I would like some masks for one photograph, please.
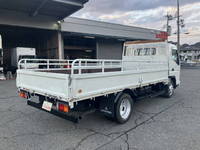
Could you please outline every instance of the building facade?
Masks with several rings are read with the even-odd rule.
[[[198,43],[194,45],[184,45],[181,47],[180,54],[180,58],[182,62],[200,62],[200,47],[198,47]]]
[[[94,58],[103,59],[121,59],[123,48],[123,44],[125,41],[140,40],[158,40],[162,39],[165,32],[158,30],[149,29],[110,23],[69,17],[68,16],[81,9],[88,0],[54,0],[50,1],[38,0],[27,1],[27,0],[9,0],[0,2],[0,34],[2,35],[3,51],[4,57],[3,55],[4,65],[7,67],[11,65],[11,52],[14,47],[27,47],[36,49],[36,53],[39,58],[58,59],[66,59],[87,58],[96,59]]]

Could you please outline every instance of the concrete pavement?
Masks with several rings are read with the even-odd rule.
[[[136,102],[134,106],[134,113],[129,121],[125,125],[120,125],[114,122],[108,120],[99,114],[92,114],[85,117],[79,124],[75,124],[34,108],[27,106],[25,100],[17,97],[16,92],[15,81],[0,81],[0,150],[17,150],[71,150],[122,150],[164,150],[200,150],[200,73],[200,69],[183,69],[181,77],[182,82],[181,86],[176,90],[175,94],[172,98],[168,99],[160,97],[151,99],[147,99]]]

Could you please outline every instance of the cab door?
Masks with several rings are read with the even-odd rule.
[[[180,84],[180,61],[177,49],[178,48],[174,45],[170,45],[169,48],[169,76],[171,77],[175,77],[176,81],[176,86]]]

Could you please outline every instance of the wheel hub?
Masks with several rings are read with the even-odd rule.
[[[169,95],[172,95],[173,93],[173,91],[174,89],[172,84],[170,84],[169,87]]]
[[[131,105],[128,99],[123,99],[120,105],[120,114],[123,119],[127,119],[129,117],[131,110]]]

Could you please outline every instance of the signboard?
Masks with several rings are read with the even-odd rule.
[[[161,32],[158,34],[156,34],[156,38],[164,40],[167,40],[168,38],[168,33],[166,32]]]

